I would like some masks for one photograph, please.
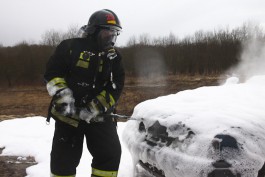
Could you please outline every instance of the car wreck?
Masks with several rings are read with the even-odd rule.
[[[135,176],[139,177],[143,176],[168,177],[265,177],[265,114],[263,105],[265,105],[265,84],[260,82],[260,79],[264,81],[264,77],[255,77],[244,83],[227,83],[221,86],[203,87],[196,89],[183,91],[176,94],[161,97],[143,102],[136,106],[133,115],[133,119],[128,121],[126,128],[123,134],[123,139],[131,153],[135,166]]]

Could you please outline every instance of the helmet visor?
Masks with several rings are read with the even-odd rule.
[[[119,32],[123,29],[122,28],[118,26],[112,25],[99,25],[96,27],[103,29],[115,30]]]
[[[101,28],[98,35],[98,43],[101,49],[105,50],[110,48],[114,47],[114,46],[116,42],[117,36],[119,35],[119,31],[118,31],[114,29]]]

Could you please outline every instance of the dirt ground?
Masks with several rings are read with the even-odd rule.
[[[164,78],[161,77],[157,78],[140,78],[142,79],[130,78],[126,79],[125,87],[117,107],[117,113],[120,114],[131,115],[135,106],[142,101],[160,96],[176,93],[183,90],[197,88],[203,86],[209,86],[218,85],[218,83],[221,79],[215,76],[210,77],[192,76],[172,76]],[[0,89],[0,122],[9,119],[33,116],[41,116],[46,117],[49,103],[51,99],[47,93],[45,86],[34,87],[24,86],[24,87],[4,89]],[[22,177],[27,175],[25,169],[30,166],[36,164],[34,157],[22,157],[4,156],[0,156],[0,177]],[[0,151],[1,154],[4,147]]]

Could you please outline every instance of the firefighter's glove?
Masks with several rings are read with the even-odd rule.
[[[79,113],[79,118],[82,120],[87,121],[85,122],[90,123],[91,119],[92,119],[96,117],[100,114],[103,113],[103,108],[99,101],[96,99],[93,100],[86,105],[86,107],[81,109]]]
[[[54,96],[53,101],[53,106],[57,112],[58,112],[62,115],[66,116],[70,116],[70,117],[74,115],[76,110],[75,109],[75,105],[74,107],[75,100],[72,93],[71,89],[70,89],[66,87],[66,88],[63,89],[58,91],[57,92]]]
[[[117,54],[114,48],[110,48],[112,49],[109,49],[106,53],[107,58],[111,60],[115,59],[117,56]]]

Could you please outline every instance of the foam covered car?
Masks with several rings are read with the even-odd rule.
[[[132,117],[134,119],[128,121],[123,135],[123,139],[131,153],[133,159],[136,166],[135,176],[177,177],[265,177],[265,112],[265,76],[258,76],[250,79],[244,83],[238,83],[238,79],[234,78],[229,78],[224,85],[219,86],[203,87],[192,90],[186,90],[171,95],[160,97],[142,102],[135,107]]]

